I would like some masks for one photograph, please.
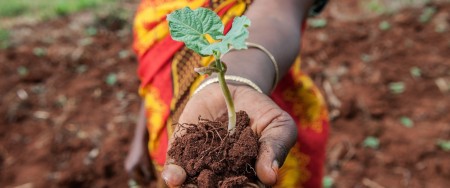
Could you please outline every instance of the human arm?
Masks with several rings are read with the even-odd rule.
[[[304,19],[306,19],[308,10],[314,0],[280,0],[276,1],[270,0],[256,0],[249,8],[246,15],[252,22],[252,25],[248,28],[250,33],[248,41],[265,47],[273,55],[277,62],[280,71],[278,74],[282,77],[289,69],[294,60],[298,54],[300,47],[301,26]],[[227,65],[227,74],[241,76],[249,79],[256,83],[261,88],[265,94],[269,94],[273,85],[273,81],[275,78],[275,69],[269,57],[265,53],[258,49],[250,48],[248,50],[232,51],[226,54],[222,59]]]

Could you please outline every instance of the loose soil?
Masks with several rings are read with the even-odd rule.
[[[248,116],[245,112],[241,111],[236,114],[237,118],[236,128],[234,133],[230,133],[227,129],[227,115],[215,121],[200,119],[198,124],[183,124],[179,125],[182,136],[175,139],[168,154],[175,162],[186,170],[188,176],[185,182],[186,186],[190,184],[196,185],[199,187],[221,187],[225,188],[240,187],[244,187],[252,183],[256,186],[257,180],[255,168],[255,164],[258,152],[258,139],[256,135],[250,127],[250,120]]]
[[[335,187],[417,187],[446,188],[450,183],[450,153],[442,150],[436,144],[438,139],[450,140],[450,92],[447,86],[450,81],[450,64],[449,3],[429,4],[437,10],[427,23],[417,21],[425,8],[408,9],[386,16],[356,19],[343,19],[350,17],[355,18],[351,11],[346,12],[347,16],[337,16],[330,11],[338,4],[354,3],[358,0],[333,1],[322,16],[328,21],[324,28],[308,28],[303,38],[303,68],[323,91],[333,117],[328,150],[327,176],[334,178]],[[32,25],[19,25],[13,28],[11,48],[0,50],[0,187],[32,186],[37,187],[128,187],[128,177],[122,167],[130,142],[140,102],[137,92],[136,61],[130,48],[132,39],[130,19],[124,20],[113,16],[97,19],[88,12]],[[377,137],[381,143],[377,149],[365,147],[362,142],[369,136]],[[393,93],[389,86],[394,82],[403,82],[405,91]],[[405,127],[399,119],[403,117],[409,117],[414,123],[412,127]],[[379,23],[386,20],[392,26],[387,30],[379,30]],[[420,76],[412,76],[410,72],[414,66],[421,70]]]
[[[303,43],[303,68],[322,89],[328,102],[333,118],[328,145],[327,175],[334,178],[336,187],[415,187],[444,188],[450,186],[450,153],[442,150],[436,144],[439,139],[450,140],[450,91],[448,87],[450,82],[450,3],[444,4],[429,4],[427,8],[434,8],[436,12],[425,24],[418,21],[426,8],[410,9],[394,14],[373,19],[347,20],[336,17],[328,11],[322,17],[328,20],[327,27],[320,29],[311,29],[306,32]],[[364,146],[364,140],[370,136],[378,138],[380,144],[376,150]],[[361,1],[343,0],[345,1],[333,1],[328,10],[339,4],[343,6]],[[405,86],[401,93],[391,89],[393,83],[400,83]],[[405,126],[401,119],[405,117],[411,119],[413,123],[412,127]],[[390,29],[381,30],[380,25],[384,20],[390,24]],[[358,17],[354,11],[340,13],[349,15],[345,17]],[[415,67],[421,70],[420,76],[413,74]],[[444,86],[438,86],[442,81]]]

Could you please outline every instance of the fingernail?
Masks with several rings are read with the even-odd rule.
[[[162,178],[166,183],[167,184],[169,180],[170,180],[172,175],[170,174],[173,174],[169,171],[171,171],[169,166],[165,167],[162,172],[161,175]]]
[[[163,170],[161,176],[168,186],[176,186],[181,185],[184,181],[186,177],[186,175],[183,169],[180,167],[176,165],[167,165]]]
[[[272,162],[272,166],[271,167],[275,173],[276,174],[277,174],[279,169],[279,165],[277,160],[275,160]]]
[[[278,180],[278,175],[279,165],[277,160],[274,160],[272,163],[272,164],[271,168],[273,169],[275,177],[275,184]]]

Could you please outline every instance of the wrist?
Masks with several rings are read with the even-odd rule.
[[[242,86],[250,88],[260,93],[263,93],[260,87],[257,85],[252,81],[244,77],[233,75],[224,75],[224,81],[225,81],[228,88],[230,90],[234,87],[240,87]],[[194,92],[194,95],[205,89],[207,86],[215,84],[219,84],[220,86],[220,78],[216,75],[215,75],[208,78],[202,82]]]
[[[269,94],[274,86],[275,75],[277,74],[269,57],[263,51],[254,48],[250,48],[246,50],[232,51],[227,54],[222,58],[227,66],[227,70],[226,75],[230,75],[239,76],[245,78],[249,80],[258,86],[264,94]],[[213,74],[212,77],[216,77],[218,75]],[[234,83],[238,85],[242,83],[240,83]],[[234,82],[229,81],[233,84]]]

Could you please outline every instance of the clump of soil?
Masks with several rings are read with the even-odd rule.
[[[187,174],[187,178],[185,182],[185,186],[194,184],[200,187],[241,187],[255,183],[257,180],[254,164],[255,166],[256,159],[258,152],[258,139],[255,133],[250,128],[250,120],[248,116],[245,112],[241,111],[237,113],[237,122],[235,132],[231,134],[227,129],[227,120],[225,116],[214,121],[199,118],[198,124],[181,124],[181,130],[186,132],[183,136],[176,138],[171,148],[168,153],[170,157],[174,159],[175,163],[185,169]]]

